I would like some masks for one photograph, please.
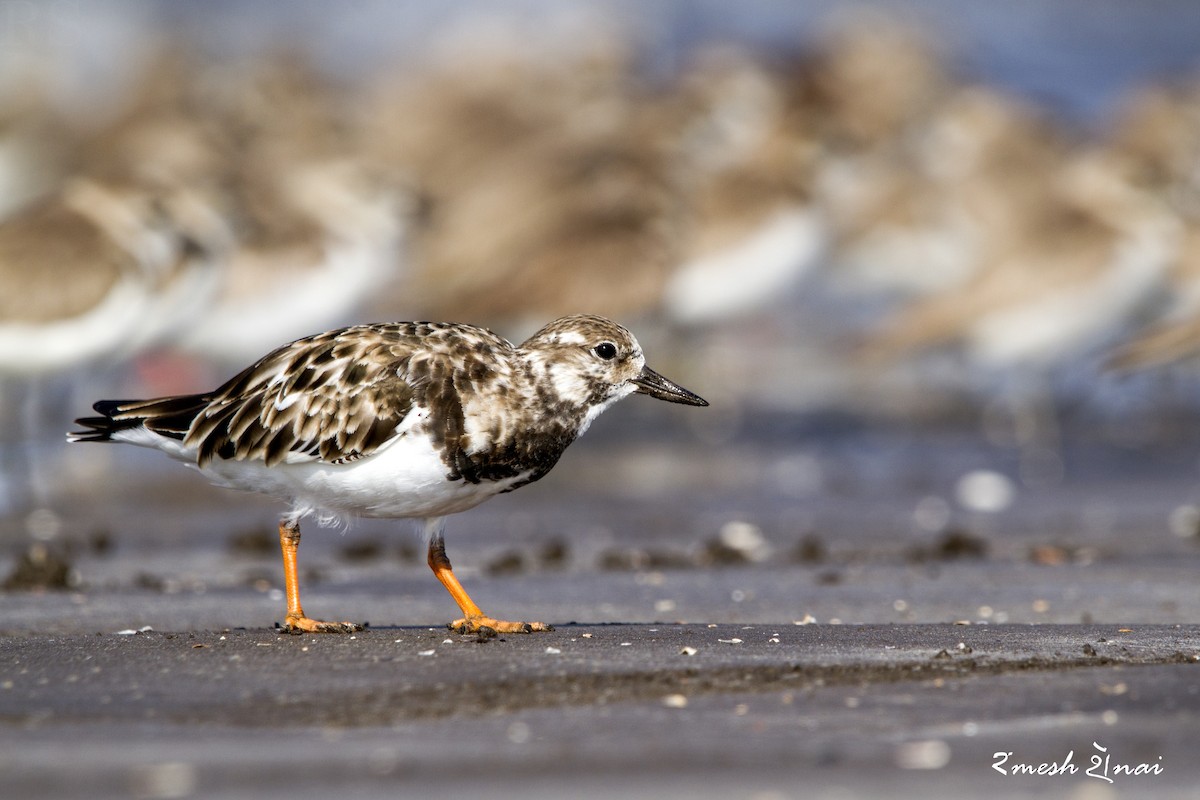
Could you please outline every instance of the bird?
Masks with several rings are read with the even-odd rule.
[[[202,357],[214,365],[243,364],[278,342],[320,328],[344,323],[358,305],[389,280],[398,267],[404,230],[404,196],[379,175],[355,159],[305,161],[299,158],[276,161],[263,169],[264,158],[243,169],[239,197],[242,214],[232,215],[231,226],[238,234],[222,269],[222,281],[204,314],[179,335],[175,343],[180,350]],[[262,186],[247,186],[259,177]],[[253,204],[246,199],[253,194],[259,195]]]
[[[241,366],[279,343],[311,332],[347,324],[355,318],[365,300],[378,294],[399,269],[409,214],[404,183],[357,151],[353,126],[346,118],[348,100],[304,53],[285,49],[197,69],[177,92],[184,100],[200,94],[194,114],[213,135],[219,159],[206,178],[220,184],[225,213],[236,238],[227,257],[221,285],[207,313],[178,338],[178,348],[216,367]]]
[[[53,457],[37,444],[49,425],[56,399],[78,394],[86,384],[144,350],[170,338],[201,312],[216,289],[226,230],[203,199],[186,187],[155,187],[78,176],[66,182],[61,189],[0,222],[0,513],[46,503],[54,490],[46,460]]]
[[[380,87],[365,125],[367,147],[376,160],[409,177],[421,202],[404,274],[390,292],[376,293],[376,308],[390,308],[399,302],[416,313],[437,316],[452,313],[533,332],[549,313],[587,310],[616,317],[650,313],[673,266],[680,201],[671,164],[648,118],[653,107],[634,71],[631,49],[619,39],[589,39],[588,45],[553,59],[530,49],[524,39],[474,45],[421,71],[400,70]]]
[[[278,525],[286,591],[285,629],[291,632],[347,633],[362,629],[356,623],[320,621],[307,616],[301,606],[296,564],[301,519],[313,515],[326,522],[357,516],[422,519],[430,569],[456,601],[463,616],[448,626],[461,633],[526,633],[553,630],[547,623],[502,621],[483,614],[456,578],[444,546],[445,517],[541,479],[604,409],[634,392],[689,406],[708,406],[705,400],[648,367],[640,345],[630,330],[602,316],[579,314],[557,318],[518,346],[483,327],[463,323],[410,322],[364,324],[310,336],[279,347],[210,392],[142,400],[102,400],[93,405],[100,416],[80,418],[67,439],[77,442],[121,442],[154,448],[194,468],[216,485],[274,495],[290,504]]]
[[[187,190],[158,188],[78,178],[67,183],[59,193],[0,223],[0,375],[46,374],[136,351],[185,325],[216,289],[217,265],[225,244],[225,229],[203,201]]]
[[[666,130],[682,196],[686,198],[678,263],[667,277],[662,293],[662,310],[671,321],[694,330],[708,324],[759,313],[786,295],[816,267],[824,250],[824,223],[813,196],[818,148],[806,128],[807,117],[793,100],[787,77],[741,50],[716,47],[702,51],[680,78],[676,90],[654,106],[667,117]]]
[[[1192,358],[1200,351],[1200,223],[1185,221],[1179,250],[1164,282],[1164,294],[1169,298],[1160,316],[1137,332],[1127,341],[1117,346],[1107,359],[1107,367],[1120,372],[1128,372],[1142,368],[1159,367]]]

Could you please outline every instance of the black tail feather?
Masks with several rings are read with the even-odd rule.
[[[68,432],[67,437],[70,442],[100,442],[111,441],[114,433],[143,427],[161,435],[181,440],[185,437],[194,419],[208,404],[211,399],[209,395],[187,395],[144,400],[102,400],[95,403],[92,408],[103,416],[78,418],[74,422],[86,430]]]
[[[75,424],[88,429],[80,431],[71,431],[66,434],[69,442],[98,442],[111,441],[113,433],[119,430],[137,426],[132,424],[119,424],[107,417],[87,417],[75,419]]]
[[[131,406],[142,401],[132,400],[101,400],[93,403],[93,409],[105,417],[111,418],[115,414],[119,413],[120,409],[124,406]]]

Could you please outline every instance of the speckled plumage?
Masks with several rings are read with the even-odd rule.
[[[600,316],[574,315],[551,322],[518,347],[486,329],[464,324],[409,322],[355,326],[301,339],[273,351],[210,393],[145,400],[97,402],[99,416],[76,420],[85,430],[70,434],[72,441],[120,441],[156,448],[195,467],[218,485],[276,495],[292,504],[284,523],[293,527],[307,514],[426,518],[432,546],[440,547],[440,518],[542,478],[570,445],[606,407],[635,391],[690,406],[708,403],[647,368],[640,346],[628,330]]]

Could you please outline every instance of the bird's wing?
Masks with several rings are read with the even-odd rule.
[[[453,383],[447,348],[428,346],[451,339],[452,330],[413,323],[353,327],[302,339],[274,351],[214,391],[206,408],[196,417],[185,438],[185,445],[196,447],[200,467],[214,458],[261,461],[269,466],[286,461],[317,461],[343,463],[367,456],[397,436],[406,417],[431,394],[441,399]]]

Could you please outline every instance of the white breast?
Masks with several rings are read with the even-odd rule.
[[[316,461],[278,464],[269,468],[258,462],[214,460],[201,470],[214,483],[227,487],[259,492],[290,500],[299,515],[323,512],[385,518],[428,517],[456,513],[471,508],[523,479],[524,475],[502,481],[473,484],[462,480],[452,481],[447,478],[449,470],[428,434],[410,432],[365,458],[343,464],[332,464]]]

